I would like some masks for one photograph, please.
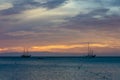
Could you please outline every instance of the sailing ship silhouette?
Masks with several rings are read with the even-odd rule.
[[[84,57],[93,58],[97,56],[93,53],[93,51],[90,46],[90,43],[88,41],[88,54]]]
[[[22,54],[21,57],[23,58],[30,58],[31,56],[29,53],[28,49],[24,48],[23,56]]]

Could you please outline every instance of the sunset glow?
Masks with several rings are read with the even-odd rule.
[[[113,54],[114,55],[118,55],[120,52],[120,21],[120,1],[118,0],[65,0],[14,0],[1,0],[0,3],[0,51],[1,53],[12,52],[22,52],[24,48],[28,48],[30,53],[31,52],[40,52],[44,51],[53,52],[80,53],[87,52],[87,43],[89,42],[91,46],[96,53],[96,54],[105,55],[105,54],[109,55],[109,53]]]

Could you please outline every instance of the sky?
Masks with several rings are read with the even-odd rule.
[[[0,0],[0,53],[13,52],[22,52],[24,48],[28,48],[30,52],[60,52],[65,54],[70,53],[75,53],[82,54],[87,52],[87,43],[90,42],[90,46],[94,51],[97,55],[120,55],[120,0]]]

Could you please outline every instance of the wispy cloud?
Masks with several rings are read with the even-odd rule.
[[[13,7],[14,6],[10,3],[4,3],[0,5],[0,11],[3,10],[8,9]]]
[[[68,45],[73,45],[81,43],[79,42],[84,42],[103,43],[111,46],[112,47],[108,49],[112,49],[113,51],[117,50],[114,48],[118,48],[120,43],[119,44],[120,36],[119,38],[120,26],[120,22],[119,24],[120,18],[120,1],[118,0],[68,0],[1,0],[0,3],[0,43],[0,47],[8,47],[23,46],[27,45],[28,46],[41,46],[58,45],[62,44],[63,45],[67,45],[67,48],[69,47]],[[62,49],[57,49],[57,51],[69,51],[70,49],[65,49],[67,50]],[[75,51],[80,51],[78,47],[74,47],[76,48],[71,48]],[[106,47],[105,50],[109,46],[104,46]],[[57,47],[59,48],[59,46],[55,46]],[[15,44],[11,44],[14,43],[15,41]],[[103,50],[103,48],[100,49]]]

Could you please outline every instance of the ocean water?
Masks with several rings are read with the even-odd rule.
[[[72,57],[51,57],[33,58],[20,58],[16,57],[12,58],[9,57],[5,58],[0,58],[0,80],[120,80],[120,58],[118,57],[108,57],[90,58]]]

